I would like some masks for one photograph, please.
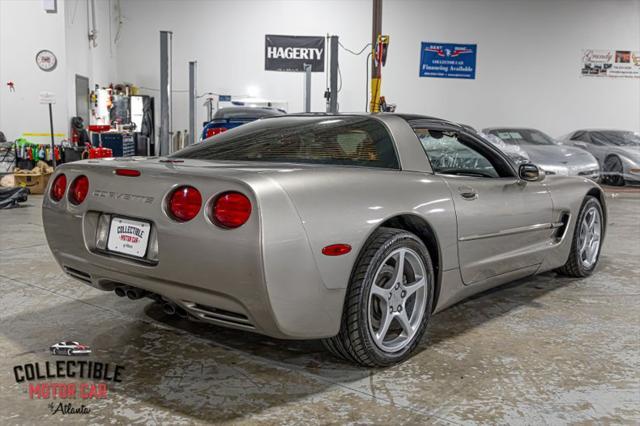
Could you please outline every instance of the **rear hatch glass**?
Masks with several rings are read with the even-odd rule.
[[[399,169],[399,164],[392,140],[386,128],[378,121],[372,118],[356,116],[334,117],[306,117],[284,116],[276,118],[270,118],[250,123],[221,134],[206,142],[186,148],[173,154],[171,158],[182,158],[225,161],[255,161],[357,166]]]

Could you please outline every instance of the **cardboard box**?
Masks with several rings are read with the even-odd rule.
[[[44,194],[50,177],[52,173],[14,173],[15,186],[29,188],[31,194]]]

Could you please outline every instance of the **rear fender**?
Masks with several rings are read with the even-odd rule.
[[[437,231],[440,246],[442,270],[457,268],[458,262],[456,239],[457,229],[453,204],[450,191],[441,178],[427,173],[344,169],[340,170],[333,169],[326,172],[317,171],[304,176],[290,174],[276,177],[278,182],[286,192],[294,205],[308,239],[308,244],[324,286],[328,289],[346,289],[357,257],[370,235],[383,223],[399,215],[414,215],[423,219]],[[321,251],[326,246],[339,243],[351,245],[352,249],[349,253],[341,256],[324,256]]]

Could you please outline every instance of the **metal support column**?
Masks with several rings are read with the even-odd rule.
[[[50,124],[51,147],[52,163],[53,168],[57,167],[55,152],[55,148],[54,129],[53,120],[52,103],[49,103],[48,105]]]
[[[172,133],[172,94],[171,90],[172,76],[172,31],[160,31],[160,131],[159,140],[160,150],[155,154],[165,156],[170,154],[172,145],[171,141]]]
[[[197,143],[196,127],[197,95],[197,61],[190,61],[189,64],[189,139],[186,144],[191,145]]]
[[[304,64],[305,76],[305,87],[304,108],[304,112],[311,112],[311,86],[312,68],[312,64]]]
[[[376,56],[376,45],[378,40],[378,36],[382,33],[382,0],[372,0],[373,4],[372,33],[372,49],[373,53],[371,56],[371,95],[369,109],[370,112],[379,112],[379,105],[381,89],[381,70],[382,64],[378,63]]]
[[[329,112],[334,113],[338,112],[338,42],[338,36],[330,36],[330,103]]]

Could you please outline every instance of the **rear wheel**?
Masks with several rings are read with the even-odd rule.
[[[603,180],[605,184],[616,186],[623,186],[625,183],[623,173],[623,168],[622,163],[619,157],[613,155],[606,158],[603,169],[604,173],[604,177]]]
[[[433,266],[427,249],[422,241],[413,234],[402,230],[387,228],[380,228],[372,236],[364,248],[356,264],[347,293],[340,332],[334,337],[324,340],[325,346],[334,354],[341,358],[367,366],[384,366],[396,363],[408,357],[416,347],[424,333],[430,316],[433,297]]]
[[[585,277],[591,274],[594,270],[598,262],[601,248],[602,237],[604,229],[603,211],[600,203],[594,196],[587,196],[579,213],[573,237],[571,251],[568,260],[562,267],[557,270],[560,274],[576,277]]]

